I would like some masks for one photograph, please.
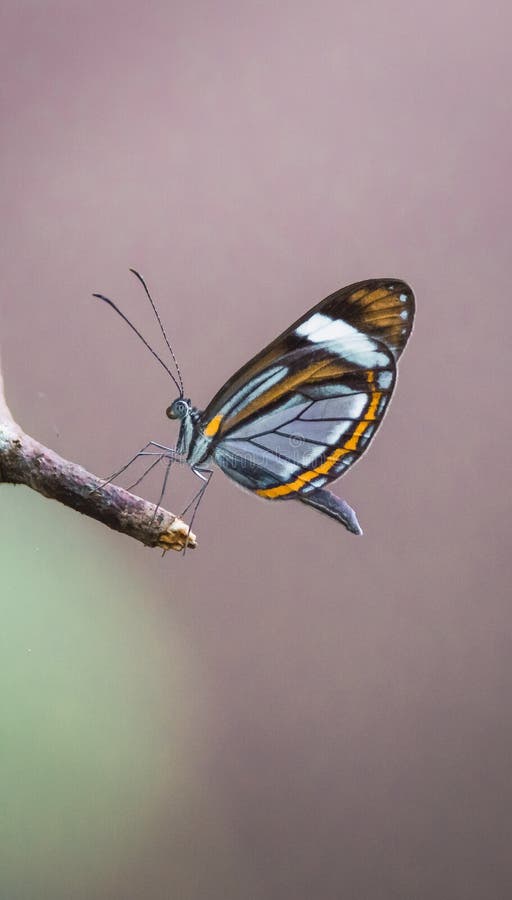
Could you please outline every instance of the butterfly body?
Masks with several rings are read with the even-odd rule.
[[[362,533],[353,510],[323,486],[340,477],[365,452],[387,409],[396,381],[396,364],[412,330],[415,300],[410,286],[397,279],[375,279],[346,286],[320,302],[232,376],[203,412],[198,410],[180,395],[167,410],[168,417],[181,420],[177,450],[198,475],[213,461],[241,486],[266,499],[297,499],[342,522],[352,533]]]

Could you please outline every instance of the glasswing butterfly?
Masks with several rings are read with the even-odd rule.
[[[339,521],[353,534],[363,534],[353,509],[325,487],[340,476],[365,453],[387,410],[397,378],[397,362],[411,333],[415,309],[414,294],[406,283],[397,279],[370,279],[341,288],[313,307],[231,377],[202,412],[185,397],[181,373],[155,305],[142,276],[132,269],[144,288],[176,368],[177,378],[135,327],[112,301],[100,294],[92,295],[108,303],[129,325],[172,378],[180,394],[166,410],[167,417],[181,421],[176,449],[151,441],[108,481],[116,477],[140,456],[156,457],[141,478],[163,458],[168,462],[159,504],[162,500],[170,467],[174,461],[187,463],[204,484],[184,512],[194,506],[192,520],[212,474],[211,463],[216,463],[233,481],[258,496],[272,500],[298,500]]]

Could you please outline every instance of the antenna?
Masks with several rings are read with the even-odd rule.
[[[160,357],[153,349],[147,341],[127,317],[117,306],[112,300],[101,294],[93,293],[92,296],[103,301],[113,308],[116,313],[123,319],[165,370],[169,375],[178,389],[180,397],[183,397],[183,385],[180,374],[180,385],[169,368]]]
[[[132,273],[139,281],[142,285],[153,310],[166,344],[170,352],[177,371],[179,381],[181,386],[180,391],[180,395],[183,396],[183,382],[179,366],[176,359],[174,352],[169,341],[156,306],[152,298],[146,283],[144,279],[139,272],[132,268],[129,269]]]

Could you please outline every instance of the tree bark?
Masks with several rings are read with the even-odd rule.
[[[2,373],[0,367],[0,484],[24,484],[48,498],[56,500],[83,514],[87,515],[115,530],[134,538],[149,547],[157,547],[163,550],[182,550],[186,547],[193,549],[197,544],[196,538],[184,521],[177,516],[113,484],[105,485],[103,481],[77,464],[63,458],[25,433],[15,421],[6,403],[3,387]]]

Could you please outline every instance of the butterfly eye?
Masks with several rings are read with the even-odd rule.
[[[167,408],[166,415],[171,419],[184,419],[187,413],[188,407],[185,401],[181,399],[178,399],[173,402],[171,406]]]

